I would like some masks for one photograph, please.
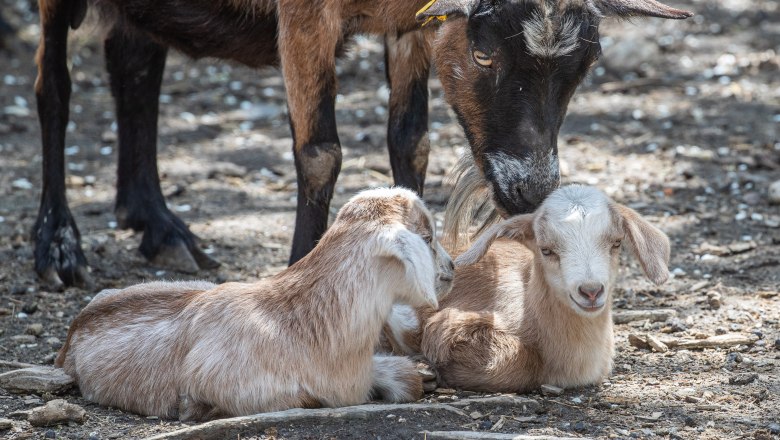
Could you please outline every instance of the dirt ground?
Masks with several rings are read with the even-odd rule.
[[[780,206],[769,204],[768,187],[780,179],[780,3],[773,0],[680,0],[673,3],[698,13],[688,21],[637,20],[633,22],[606,22],[602,28],[603,58],[571,102],[559,145],[564,181],[594,184],[617,200],[638,210],[672,237],[672,279],[660,288],[651,285],[628,256],[614,300],[615,311],[673,308],[679,315],[661,322],[639,321],[616,326],[617,352],[613,375],[600,386],[569,390],[558,396],[527,394],[542,406],[531,415],[509,404],[465,409],[472,417],[409,411],[357,421],[299,422],[244,434],[264,438],[423,438],[423,430],[467,430],[599,438],[766,439],[780,436]],[[175,54],[169,58],[161,105],[159,157],[163,188],[170,206],[186,221],[221,267],[194,277],[150,266],[137,250],[142,235],[116,228],[113,207],[116,156],[114,112],[103,67],[101,43],[85,34],[72,44],[74,94],[67,144],[69,202],[79,226],[97,290],[157,279],[255,280],[280,270],[287,263],[295,209],[295,177],[282,83],[276,70],[255,71],[210,60],[195,62]],[[37,213],[40,185],[41,153],[33,90],[37,17],[24,1],[1,0],[2,13],[20,33],[0,55],[0,311],[0,360],[50,365],[71,320],[96,292],[72,288],[62,293],[42,291],[34,276],[29,232]],[[336,111],[345,155],[332,212],[359,189],[392,183],[385,145],[387,90],[384,81],[382,48],[377,39],[360,37],[339,66],[340,92]],[[147,418],[91,404],[72,391],[63,398],[88,410],[87,422],[36,429],[20,419],[0,434],[4,438],[140,438],[181,428],[181,423]],[[436,79],[430,80],[432,152],[424,196],[439,220],[453,183],[446,177],[466,143]],[[704,350],[672,349],[664,353],[633,347],[627,340],[631,333],[690,339],[728,333],[758,336],[755,344]],[[0,416],[42,405],[51,395],[14,395],[0,389]],[[452,401],[452,394],[427,395],[425,401]]]

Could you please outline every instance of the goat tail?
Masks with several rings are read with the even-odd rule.
[[[468,245],[472,237],[478,235],[488,227],[502,219],[493,202],[492,189],[477,166],[470,152],[465,152],[460,158],[453,171],[456,180],[453,190],[446,207],[444,224],[443,241],[448,249],[454,251]],[[475,224],[477,228],[473,235],[469,235],[469,228]]]

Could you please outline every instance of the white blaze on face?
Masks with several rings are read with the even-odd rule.
[[[559,256],[557,262],[547,261],[545,270],[548,282],[565,302],[582,300],[578,292],[578,287],[586,283],[602,283],[606,292],[599,300],[598,304],[607,300],[611,282],[610,278],[612,262],[612,242],[609,235],[612,221],[608,200],[604,194],[593,188],[577,187],[576,191],[569,191],[570,187],[564,187],[552,194],[544,203],[542,208],[544,220],[536,225],[537,242],[540,247],[548,247]]]
[[[573,17],[569,16],[560,19],[556,18],[557,8],[547,6],[541,8],[543,12],[537,12],[531,15],[523,24],[523,32],[527,50],[532,55],[543,58],[554,58],[568,55],[576,49],[579,43],[579,25]],[[545,5],[544,0],[540,4]]]

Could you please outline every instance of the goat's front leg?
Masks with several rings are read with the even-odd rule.
[[[87,262],[80,245],[80,234],[68,206],[65,193],[65,164],[64,149],[66,129],[69,117],[69,100],[71,92],[71,82],[67,64],[67,48],[68,28],[77,6],[65,1],[41,1],[41,37],[37,55],[38,75],[35,85],[35,90],[42,137],[42,190],[40,208],[32,233],[32,240],[34,248],[35,269],[43,284],[48,288],[59,290],[66,286],[76,285],[81,286],[90,284],[87,268]]]
[[[115,212],[120,227],[144,231],[140,252],[155,264],[185,272],[195,272],[199,269],[214,268],[220,264],[206,255],[198,246],[196,237],[181,220],[168,209],[161,191],[157,165],[157,126],[160,88],[165,66],[167,49],[138,33],[113,29],[105,42],[106,63],[117,111],[119,154],[117,192]]]
[[[329,209],[335,183],[341,167],[342,155],[336,128],[335,111],[335,99],[337,88],[335,69],[335,57],[342,31],[341,13],[336,6],[337,2],[326,8],[312,7],[306,0],[279,0],[279,51],[286,89],[294,145],[293,146],[298,186],[296,220],[290,262],[292,264],[308,254],[327,228]]]
[[[411,359],[406,357],[387,355],[373,355],[373,367],[372,396],[388,402],[412,402],[420,399],[425,391],[433,391],[436,387],[436,376],[427,362],[423,358]]]
[[[427,28],[397,36],[385,36],[385,60],[387,80],[390,88],[389,115],[387,137],[390,158],[395,184],[409,188],[422,195],[430,148],[428,133],[428,81],[430,66],[430,38],[433,34]]]

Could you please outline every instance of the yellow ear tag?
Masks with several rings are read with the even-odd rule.
[[[425,20],[421,25],[421,27],[429,24],[432,20],[436,19],[443,22],[447,19],[447,15],[439,15],[437,16],[428,16]],[[437,0],[430,0],[429,2],[416,12],[415,16],[419,16],[429,9]]]
[[[421,27],[426,25],[430,23],[432,20],[436,19],[442,22],[443,22],[447,19],[447,15],[441,15],[437,16],[429,16],[421,25]]]

